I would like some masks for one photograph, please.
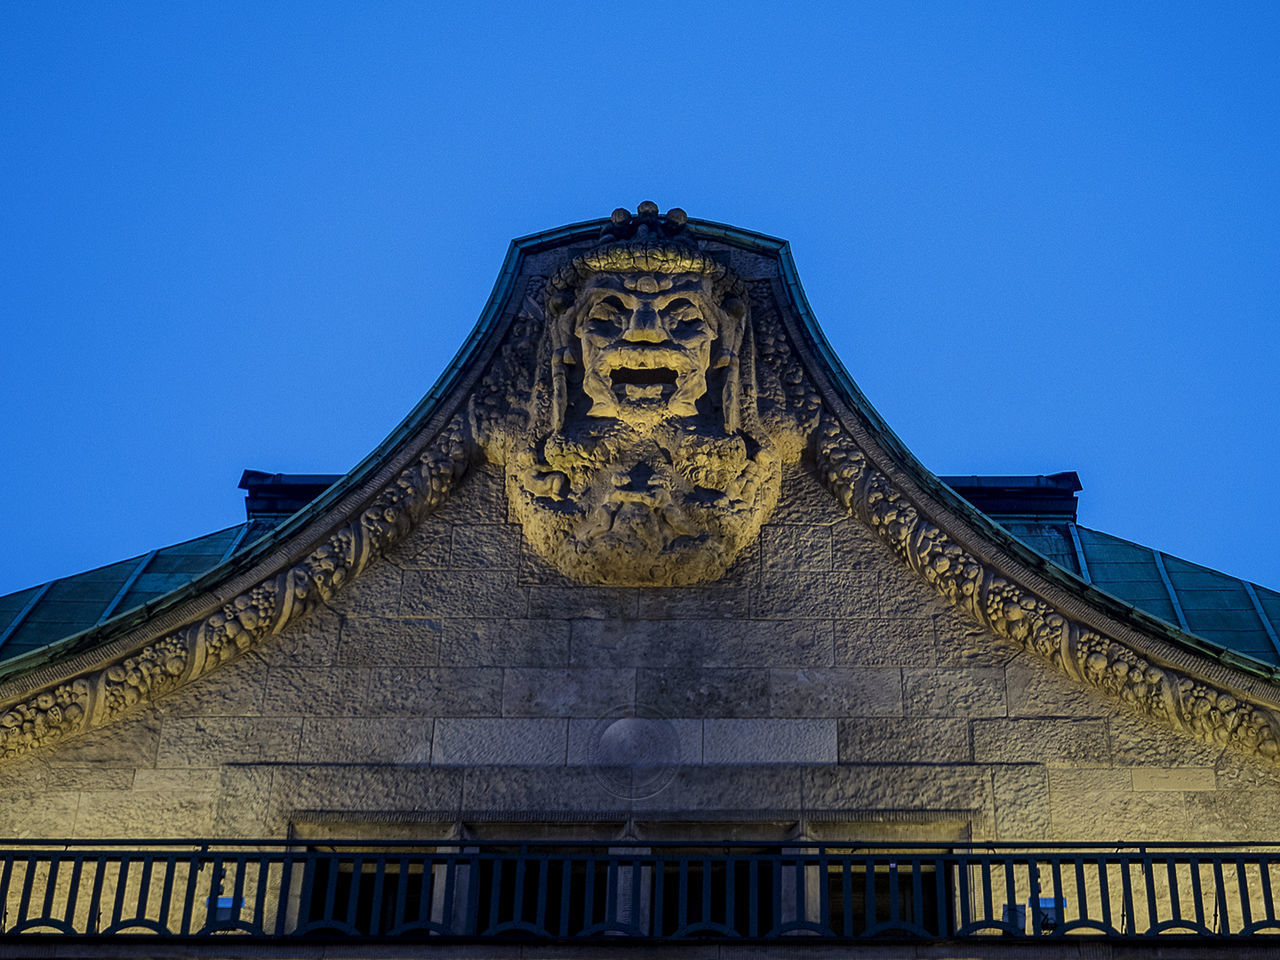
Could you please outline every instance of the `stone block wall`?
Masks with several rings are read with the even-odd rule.
[[[0,768],[0,833],[13,837],[174,836],[283,837],[301,824],[443,824],[458,820],[799,822],[815,837],[874,836],[1007,840],[1261,840],[1275,837],[1280,769],[1175,735],[1056,673],[1051,666],[976,628],[916,579],[801,469],[786,480],[783,501],[761,537],[721,582],[706,586],[657,589],[584,587],[566,580],[524,549],[519,525],[510,522],[499,476],[476,468],[449,501],[399,548],[346,588],[333,603],[251,653],[119,723]],[[657,778],[626,779],[615,768],[618,731],[640,735],[628,748],[674,766]],[[641,727],[614,725],[636,715]]]

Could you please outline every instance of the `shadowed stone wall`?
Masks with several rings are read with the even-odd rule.
[[[251,653],[119,723],[0,768],[0,833],[13,837],[286,836],[293,826],[314,833],[441,831],[451,821],[724,821],[796,824],[814,838],[865,837],[1026,840],[1263,840],[1277,836],[1277,770],[1168,732],[973,626],[914,577],[802,469],[787,477],[778,511],[721,582],[662,589],[583,587],[560,576],[522,546],[521,528],[510,520],[500,476],[476,468],[439,512],[323,609]],[[636,758],[667,765],[635,772],[619,765]]]

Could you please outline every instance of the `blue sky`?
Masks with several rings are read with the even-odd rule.
[[[429,387],[478,317],[511,237],[654,201],[789,239],[814,310],[852,375],[909,447],[936,473],[1081,473],[1081,523],[1280,588],[1273,489],[1280,453],[1280,330],[1280,7],[1277,3],[533,4],[246,3],[6,4],[0,7],[0,329],[3,339],[0,500],[8,511],[0,594],[226,527],[243,518],[240,470],[344,473],[380,441]]]

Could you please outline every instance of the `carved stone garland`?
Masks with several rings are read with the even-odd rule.
[[[1280,724],[1272,710],[1243,701],[1226,690],[1151,663],[1130,648],[1066,616],[1024,588],[1008,581],[953,541],[950,536],[928,520],[884,474],[876,470],[830,412],[822,412],[817,448],[819,470],[825,483],[845,508],[874,531],[910,569],[933,586],[943,598],[967,613],[983,627],[1045,659],[1073,679],[1114,696],[1141,714],[1220,746],[1230,746],[1273,762],[1280,759]]]
[[[456,416],[435,441],[361,512],[359,518],[336,529],[323,544],[296,565],[260,583],[202,619],[160,639],[127,658],[46,689],[10,708],[0,719],[0,758],[12,758],[115,720],[139,702],[154,700],[252,649],[323,602],[404,537],[413,526],[442,503],[467,466],[462,420]]]

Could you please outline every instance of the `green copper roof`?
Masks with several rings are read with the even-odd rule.
[[[275,526],[273,521],[255,519],[208,535],[163,548],[126,560],[0,597],[0,661],[8,661],[82,631],[173,592],[205,574]]]
[[[1155,550],[1071,522],[992,517],[1010,533],[1044,557],[1093,586],[1188,633],[1272,667],[1280,668],[1280,593]]]

